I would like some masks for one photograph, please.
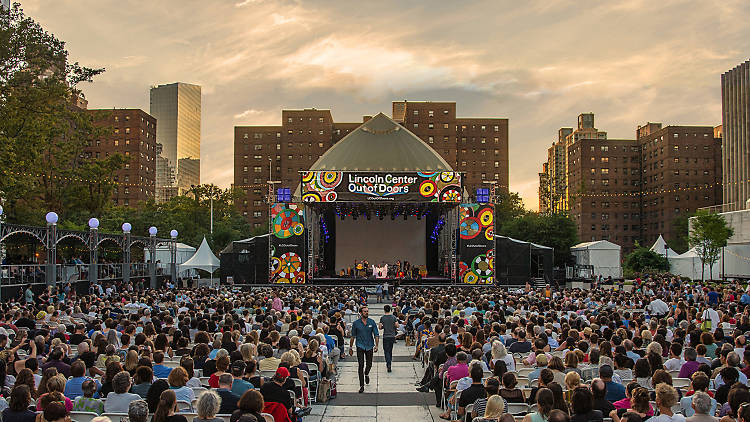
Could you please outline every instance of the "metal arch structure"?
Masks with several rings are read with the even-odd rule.
[[[74,238],[80,240],[90,252],[89,266],[89,283],[95,283],[98,279],[97,269],[98,257],[98,248],[104,241],[111,241],[123,250],[122,275],[123,282],[128,283],[130,279],[130,250],[134,245],[139,244],[151,251],[151,261],[148,265],[152,287],[156,287],[155,249],[157,243],[169,244],[173,251],[170,255],[173,281],[176,281],[176,255],[174,251],[176,239],[164,239],[153,236],[146,237],[132,236],[129,232],[120,234],[99,233],[98,229],[91,229],[87,232],[70,230],[58,230],[56,224],[49,224],[45,227],[14,224],[6,224],[0,221],[0,244],[13,235],[26,234],[38,240],[47,251],[47,258],[45,266],[45,277],[47,285],[55,285],[57,281],[56,251],[58,243],[67,238]]]
[[[44,245],[46,245],[48,232],[46,228],[42,227],[11,224],[4,224],[0,224],[0,243],[9,237],[18,234],[26,234],[35,238]]]

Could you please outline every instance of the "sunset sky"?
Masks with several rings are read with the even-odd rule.
[[[597,129],[608,131],[610,138],[633,138],[637,125],[648,121],[685,125],[721,125],[720,75],[750,57],[750,0],[695,1],[656,0],[612,1],[392,1],[154,0],[150,1],[100,0],[20,0],[25,12],[66,43],[72,60],[107,70],[91,84],[82,86],[92,108],[140,108],[149,111],[149,86],[180,81],[203,86],[202,147],[202,182],[228,187],[233,181],[233,129],[234,125],[281,124],[281,108],[330,108],[335,121],[361,121],[362,114],[391,113],[391,100],[456,101],[458,117],[505,117],[509,119],[510,189],[521,194],[527,207],[537,209],[538,172],[559,127],[574,126],[579,112],[595,112]]]

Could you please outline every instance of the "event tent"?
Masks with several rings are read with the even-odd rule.
[[[668,249],[666,255],[670,265],[670,273],[689,278],[692,280],[700,280],[702,276],[706,279],[716,279],[720,278],[721,263],[718,261],[714,264],[712,273],[710,266],[706,265],[703,272],[701,261],[695,247],[694,247],[682,254],[677,254],[674,250]],[[664,246],[666,243],[661,235],[650,249],[662,256],[666,256]]]
[[[192,257],[179,266],[180,272],[190,269],[199,269],[212,273],[216,268],[220,267],[220,261],[213,253],[207,243],[205,236],[202,242],[198,249]]]
[[[168,271],[171,260],[169,243],[158,243],[156,246],[155,255],[157,266],[157,268],[161,268]],[[176,263],[178,266],[184,263],[192,257],[196,253],[196,248],[183,243],[175,243],[176,251]],[[149,248],[144,248],[144,252],[145,262],[149,262],[151,258]]]
[[[605,277],[611,277],[614,279],[622,278],[621,255],[621,246],[605,240],[586,242],[578,244],[572,247],[570,252],[575,256],[577,265],[593,265],[595,276],[601,275]]]

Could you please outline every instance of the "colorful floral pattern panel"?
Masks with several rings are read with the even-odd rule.
[[[304,205],[296,203],[274,203],[270,211],[270,268],[269,273],[271,283],[306,283],[305,260],[305,244]]]
[[[494,204],[461,204],[459,208],[459,282],[467,284],[494,284]]]

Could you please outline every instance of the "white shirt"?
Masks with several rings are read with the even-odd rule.
[[[659,315],[667,314],[669,311],[669,306],[662,300],[657,298],[650,303],[649,308],[652,314]]]
[[[711,308],[706,309],[701,315],[701,319],[702,319],[707,316],[711,319],[712,325],[712,329],[714,329],[718,327],[719,321],[719,316],[717,311]]]
[[[664,367],[669,371],[673,371],[680,370],[685,361],[679,358],[671,358],[664,363]]]

